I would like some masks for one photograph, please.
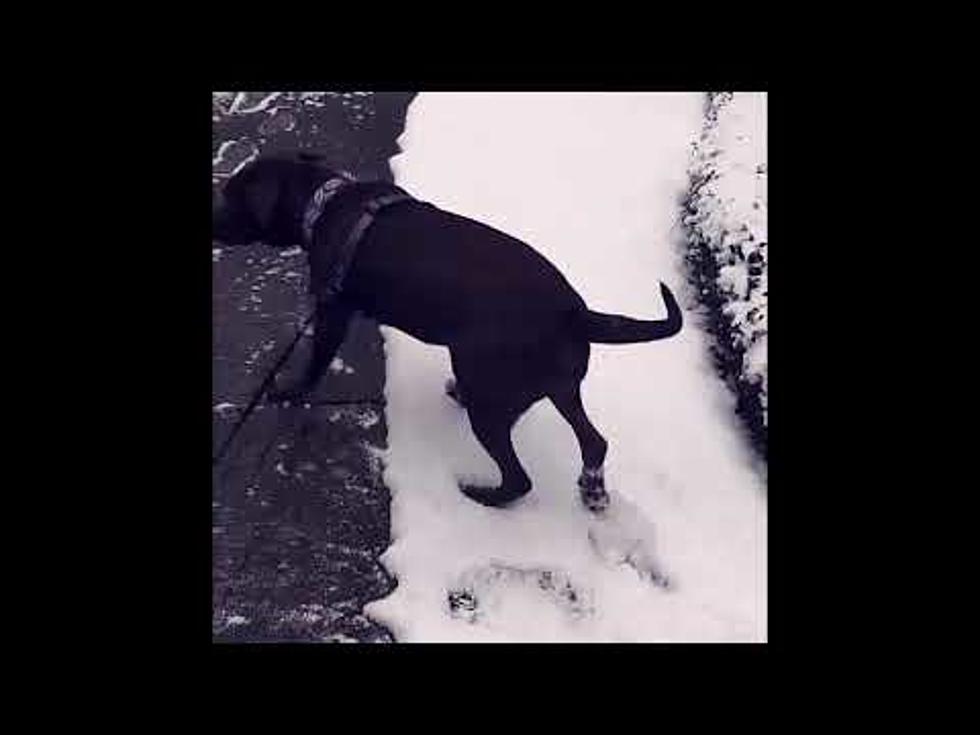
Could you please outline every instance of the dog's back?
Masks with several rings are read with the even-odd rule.
[[[355,304],[383,323],[396,327],[424,341],[436,344],[451,344],[475,333],[482,339],[501,343],[534,341],[565,327],[572,314],[586,310],[584,301],[551,263],[525,243],[483,224],[421,202],[408,202],[381,213],[359,246],[348,277],[346,292]]]

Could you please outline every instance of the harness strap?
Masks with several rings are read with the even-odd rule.
[[[303,213],[302,227],[304,239],[307,244],[312,243],[314,225],[320,216],[326,204],[342,190],[352,183],[354,179],[348,174],[343,172],[338,176],[329,179],[318,187]]]
[[[347,237],[340,249],[336,266],[321,288],[317,293],[317,297],[322,300],[333,300],[340,294],[345,277],[356,252],[357,246],[365,233],[374,221],[375,217],[380,210],[397,203],[414,199],[409,195],[401,191],[374,197],[362,205],[364,210]]]

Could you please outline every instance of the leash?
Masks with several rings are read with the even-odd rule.
[[[221,461],[236,435],[254,410],[266,390],[289,357],[315,316],[315,311],[312,311],[305,319],[291,342],[270,370],[253,395],[251,400],[226,438],[218,452],[212,459],[212,467]]]
[[[253,395],[251,400],[226,438],[218,452],[212,459],[212,466],[217,465],[223,458],[235,437],[257,406],[269,385],[290,356],[314,317],[312,312],[304,321],[296,335],[270,370],[258,388]],[[387,406],[384,397],[367,399],[329,400],[318,401],[317,405],[334,405],[367,404],[381,408]],[[269,448],[279,434],[275,432],[261,454],[259,464],[264,460]]]

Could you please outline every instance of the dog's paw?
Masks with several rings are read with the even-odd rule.
[[[601,467],[597,469],[584,468],[578,480],[578,485],[581,501],[590,512],[597,513],[602,513],[607,510],[610,504],[610,497],[605,488],[603,471]]]
[[[470,499],[484,506],[498,508],[505,507],[527,493],[517,493],[512,491],[508,491],[501,487],[495,487],[479,486],[460,482],[459,487],[461,492]]]

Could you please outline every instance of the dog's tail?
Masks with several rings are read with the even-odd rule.
[[[668,338],[678,333],[681,329],[683,321],[681,311],[673,295],[666,285],[661,282],[661,293],[669,314],[665,320],[639,320],[624,316],[590,311],[586,312],[583,320],[586,336],[591,343],[618,344],[646,342]]]

